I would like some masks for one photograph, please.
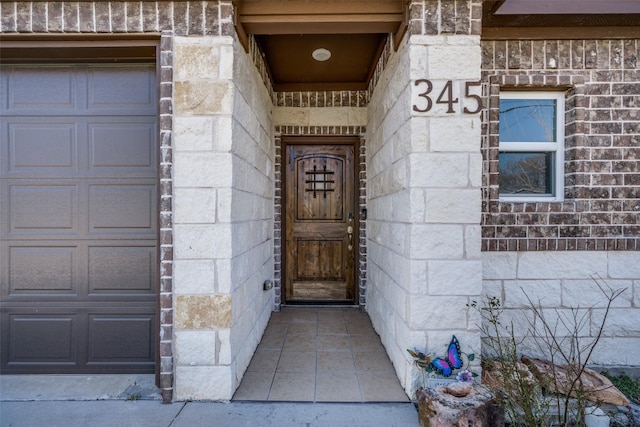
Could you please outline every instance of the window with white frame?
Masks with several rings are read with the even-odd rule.
[[[533,92],[514,91],[510,92],[503,91],[500,95],[499,110],[499,197],[505,201],[563,201],[564,183],[564,92],[537,91]]]

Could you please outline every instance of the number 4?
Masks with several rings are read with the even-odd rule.
[[[436,101],[437,104],[447,104],[448,106],[447,113],[454,113],[453,104],[459,102],[458,98],[453,99],[453,85],[451,80],[448,80]],[[446,91],[446,99],[443,99]]]

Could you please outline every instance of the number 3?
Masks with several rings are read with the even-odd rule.
[[[428,95],[433,90],[433,85],[431,81],[427,79],[419,79],[415,81],[415,86],[419,86],[422,82],[427,84],[427,89],[423,92],[417,95],[420,97],[423,97],[427,102],[426,108],[420,109],[415,103],[413,106],[413,110],[417,112],[422,112],[422,113],[430,111],[432,107],[433,103],[431,99]]]

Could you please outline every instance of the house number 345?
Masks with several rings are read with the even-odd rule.
[[[413,111],[421,113],[425,113],[431,111],[434,105],[441,104],[446,105],[446,113],[456,113],[455,105],[460,103],[459,98],[454,96],[453,80],[446,80],[442,89],[434,90],[434,81],[427,79],[417,79],[414,84],[418,90],[425,89],[421,92],[417,93],[418,98],[413,105]],[[480,95],[471,93],[471,88],[481,86],[481,81],[466,81],[464,86],[465,90],[464,97],[471,100],[475,104],[473,110],[464,105],[462,111],[466,114],[477,114],[482,108],[482,99]],[[443,81],[437,81],[438,84]]]

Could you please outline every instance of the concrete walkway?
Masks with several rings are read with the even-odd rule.
[[[268,426],[288,427],[309,426],[390,426],[407,427],[419,425],[416,409],[409,403],[392,403],[388,404],[356,403],[352,404],[261,402],[206,403],[184,402],[164,405],[156,401],[110,401],[62,401],[0,402],[0,425],[4,427],[113,427],[117,426],[144,427],[249,426],[253,427]]]
[[[170,404],[162,404],[157,390],[153,384],[153,375],[107,375],[103,376],[61,375],[0,375],[0,427],[109,427],[113,426],[146,427],[249,426],[253,427],[270,426],[286,427],[303,426],[393,426],[404,427],[419,426],[417,411],[413,403],[301,403],[279,402],[178,402]]]

